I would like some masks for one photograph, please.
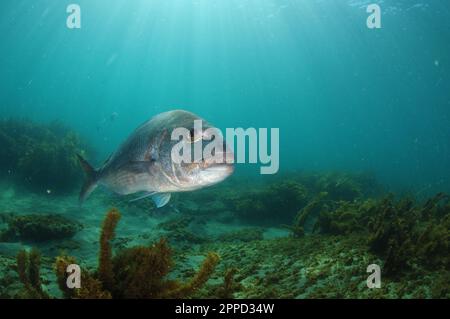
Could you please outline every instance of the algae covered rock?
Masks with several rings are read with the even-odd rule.
[[[266,187],[250,191],[243,192],[234,197],[226,199],[231,210],[235,212],[237,218],[247,221],[262,224],[276,223],[280,224],[292,221],[297,211],[304,206],[307,201],[307,189],[301,184],[292,180],[283,180],[270,184]]]
[[[442,214],[440,201],[445,198],[438,195],[435,200],[430,200],[424,205],[417,205],[413,200],[408,198],[395,202],[392,196],[386,198],[373,208],[372,215],[368,225],[370,234],[368,240],[370,249],[384,259],[384,272],[387,276],[398,277],[407,272],[413,270],[418,264],[426,268],[449,267],[450,228],[449,217],[450,211]]]
[[[43,215],[34,214],[30,215],[16,216],[8,219],[8,228],[0,233],[0,240],[10,242],[24,240],[22,241],[40,242],[52,240],[59,240],[73,237],[83,226],[79,223],[71,220],[59,215]]]
[[[331,172],[325,172],[302,177],[309,181],[304,184],[315,193],[326,192],[328,199],[335,201],[352,201],[358,199],[370,197],[376,197],[382,193],[382,188],[378,183],[373,175],[366,173]]]
[[[82,179],[82,173],[77,160],[76,154],[85,152],[86,147],[77,134],[59,122],[55,122],[48,124],[40,124],[26,120],[0,120],[0,175],[12,177],[23,186],[38,192],[43,192],[50,190],[55,193],[65,193],[77,188],[79,183]]]
[[[449,196],[438,194],[421,205],[408,197],[396,202],[392,196],[387,197],[371,207],[367,227],[369,233],[368,238],[369,249],[384,259],[383,273],[393,278],[398,278],[415,269],[419,266],[425,269],[440,269],[444,270],[450,268],[450,221]]]
[[[367,225],[371,214],[372,208],[376,205],[376,201],[369,199],[364,201],[351,201],[353,202],[344,201],[334,202],[331,209],[324,209],[320,212],[315,229],[319,231],[320,233],[336,235],[349,235],[353,233],[359,233],[367,231]]]
[[[448,195],[438,194],[423,204],[416,203],[413,199],[407,197],[396,201],[393,195],[389,195],[381,199],[360,199],[351,201],[331,200],[326,192],[312,200],[302,209],[298,213],[293,225],[288,228],[292,231],[293,237],[301,237],[306,233],[314,233],[325,235],[352,236],[356,234],[366,237],[366,242],[369,251],[378,256],[383,262],[382,269],[385,276],[397,279],[415,271],[416,268],[434,270],[439,269],[444,270],[450,268],[450,203]]]
[[[166,242],[162,240],[150,247],[135,247],[123,250],[116,255],[113,261],[114,276],[116,285],[112,286],[113,295],[118,298],[157,298],[167,287],[173,285],[169,282],[165,282],[164,278],[170,271],[173,266],[173,262],[171,258],[171,251]]]

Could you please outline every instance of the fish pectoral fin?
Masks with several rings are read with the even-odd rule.
[[[131,200],[128,202],[134,202],[151,196],[151,197],[158,209],[164,206],[170,201],[171,195],[170,193],[162,193],[152,192],[148,192],[141,196]]]
[[[151,195],[152,197],[152,199],[157,207],[158,208],[160,208],[164,206],[170,201],[171,195],[170,193],[158,193]]]
[[[143,195],[134,199],[133,199],[128,202],[133,202],[146,198],[155,194],[157,192],[148,192]]]

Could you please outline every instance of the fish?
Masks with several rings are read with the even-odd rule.
[[[234,154],[223,138],[219,130],[214,128],[209,122],[190,112],[181,109],[166,112],[156,115],[136,128],[100,168],[95,169],[81,155],[77,154],[80,163],[86,175],[86,179],[80,191],[79,202],[81,206],[89,196],[99,185],[119,195],[141,194],[133,201],[151,197],[158,208],[165,206],[170,201],[171,193],[193,191],[222,182],[234,172]],[[201,158],[185,161],[173,160],[172,151],[175,145],[193,149],[199,145],[203,151],[206,146],[205,141],[214,142],[221,147],[210,154],[202,151]],[[173,139],[172,132],[178,128],[183,128],[189,131],[188,138]],[[201,124],[200,131],[196,122]]]

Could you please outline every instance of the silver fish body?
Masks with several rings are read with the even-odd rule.
[[[136,193],[145,193],[140,197],[152,196],[158,207],[165,205],[170,198],[170,193],[176,192],[191,191],[218,183],[231,175],[234,169],[232,162],[234,157],[233,153],[228,147],[220,134],[214,135],[213,139],[218,139],[223,147],[214,155],[219,155],[222,161],[211,161],[207,154],[202,154],[202,158],[188,163],[173,161],[172,156],[172,148],[181,141],[172,139],[173,129],[184,128],[190,131],[192,140],[185,142],[187,147],[193,147],[197,143],[207,143],[212,137],[208,135],[213,127],[209,123],[192,113],[182,110],[174,110],[157,115],[144,123],[135,130],[110,157],[99,170],[95,170],[79,155],[80,162],[87,175],[87,179],[80,193],[81,204],[97,186],[101,185],[118,194],[125,195]],[[201,121],[202,132],[197,132],[193,121]]]

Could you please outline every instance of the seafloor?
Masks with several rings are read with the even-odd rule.
[[[195,192],[174,194],[169,206],[156,210],[150,198],[130,203],[131,197],[120,197],[101,190],[94,192],[81,209],[78,204],[78,190],[82,177],[76,153],[95,158],[95,152],[77,134],[60,123],[39,124],[26,120],[0,120],[0,298],[363,298],[450,298],[450,197],[444,193],[418,198],[417,194],[392,195],[380,186],[373,175],[337,172],[287,172],[270,177],[246,178],[239,170],[228,180],[218,185]],[[68,289],[66,268],[71,264],[81,265],[81,288]],[[367,267],[374,263],[381,267],[381,288],[367,288]]]
[[[86,297],[141,298],[187,297],[218,298],[450,298],[449,239],[450,199],[443,193],[428,201],[397,200],[385,195],[370,177],[362,175],[296,173],[286,177],[274,178],[264,184],[236,177],[223,184],[201,191],[177,195],[168,207],[156,211],[150,199],[132,202],[100,190],[95,192],[82,208],[78,207],[76,194],[69,196],[48,194],[40,195],[17,191],[11,186],[3,185],[0,194],[0,240],[0,298]],[[57,257],[75,260],[89,276],[86,282],[93,280],[97,283],[95,290],[76,295],[59,290]],[[367,288],[367,266],[376,263],[382,268],[381,288]],[[104,250],[110,239],[112,246],[108,258],[115,259],[109,284],[103,281]],[[144,271],[125,268],[130,262],[125,258],[134,259],[142,267],[149,267]],[[177,287],[192,284],[191,289],[168,293],[176,279]],[[128,255],[122,253],[137,247],[147,247],[149,251]],[[130,285],[147,281],[153,284],[134,291]],[[107,211],[110,222],[117,223],[114,237],[114,224],[108,229]],[[205,259],[210,263],[204,272],[200,269]]]

